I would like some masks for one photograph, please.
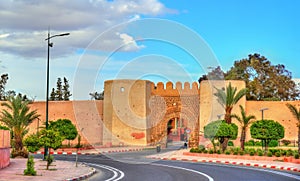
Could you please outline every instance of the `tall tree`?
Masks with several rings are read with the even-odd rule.
[[[66,101],[70,100],[70,98],[72,95],[69,89],[70,89],[70,86],[68,81],[66,77],[63,78],[63,82],[62,84],[62,79],[60,78],[57,79],[57,83],[56,90],[53,88],[52,87],[52,91],[50,95],[50,99],[48,100],[55,101],[60,101],[64,100]]]
[[[256,119],[254,115],[251,115],[247,116],[245,110],[242,105],[238,106],[240,107],[241,113],[241,117],[235,114],[232,115],[233,118],[236,118],[241,125],[241,136],[240,140],[241,144],[241,149],[244,150],[244,145],[246,138],[246,132],[249,125],[255,121],[255,119]]]
[[[57,81],[56,95],[56,99],[59,100],[63,100],[63,91],[62,89],[63,85],[62,87],[62,82],[61,78],[58,78]]]
[[[265,57],[256,53],[248,55],[248,58],[237,61],[234,62],[234,66],[225,74],[225,80],[244,80],[248,89],[247,96],[247,100],[292,100],[299,99],[300,91],[296,84],[292,79],[292,73],[286,70],[284,65],[280,64],[276,65],[272,65],[270,61]]]
[[[103,100],[104,98],[104,91],[100,92],[102,93],[94,92],[88,94],[90,95],[92,100]]]
[[[64,79],[63,92],[63,100],[68,101],[69,99],[72,95],[70,92],[69,88],[70,88],[69,82],[68,81],[66,77],[64,77],[63,81]]]
[[[3,74],[1,75],[0,84],[0,100],[6,100],[5,90],[5,86],[7,82],[8,78],[8,74]]]
[[[224,80],[224,74],[225,74],[221,68],[222,67],[218,66],[214,68],[212,66],[212,70],[206,74],[201,76],[198,80],[199,83],[201,83],[201,81],[206,80]]]
[[[226,123],[231,124],[232,120],[231,119],[231,114],[233,107],[242,97],[246,95],[247,90],[248,89],[244,88],[238,91],[236,87],[232,87],[231,83],[229,83],[229,84],[226,88],[226,90],[216,88],[217,92],[217,93],[213,94],[217,97],[218,102],[224,107],[225,111],[225,119]],[[222,146],[222,148],[224,151],[227,147],[228,142],[228,138],[226,138],[223,143]]]
[[[298,134],[298,152],[300,155],[300,108],[297,110],[296,106],[295,106],[291,104],[287,103],[286,105],[289,109],[290,111],[296,119],[297,120]]]
[[[24,137],[27,133],[29,124],[33,122],[33,120],[38,118],[40,115],[37,114],[37,110],[35,110],[31,111],[28,105],[30,101],[24,101],[23,102],[22,97],[18,96],[14,97],[10,97],[7,102],[2,102],[4,103],[0,104],[6,108],[1,111],[0,117],[0,121],[6,125],[13,133],[14,141],[14,149],[17,153],[22,151],[23,147],[23,139]]]
[[[56,99],[56,93],[54,88],[53,87],[50,95],[50,99],[48,100],[52,101],[55,101]]]

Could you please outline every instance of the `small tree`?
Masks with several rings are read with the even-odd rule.
[[[215,121],[208,124],[204,127],[204,134],[205,138],[209,138],[212,143],[214,147],[214,151],[216,151],[216,149],[214,141],[217,140],[222,144],[226,138],[229,139],[236,139],[237,137],[238,127],[233,123],[229,124],[224,121],[226,120],[217,120],[219,121]],[[222,146],[223,152],[225,151]]]
[[[276,122],[273,120],[260,120],[253,123],[250,128],[251,136],[252,138],[261,140],[265,149],[266,153],[268,150],[268,145],[271,140],[278,140],[283,138],[284,136],[284,128],[280,123]]]
[[[78,133],[76,128],[72,123],[70,120],[66,119],[58,119],[57,121],[51,122],[50,123],[49,128],[52,129],[57,130],[63,138],[68,140],[69,142],[68,144],[70,148],[70,140],[74,140],[77,137]]]
[[[40,132],[40,136],[39,141],[40,145],[44,146],[45,147],[51,148],[55,150],[61,146],[62,142],[64,139],[57,130],[51,129],[44,129]],[[46,168],[48,171],[49,167],[53,161],[53,157],[49,154],[48,153],[47,162],[47,166]]]
[[[27,148],[28,151],[32,153],[33,153],[39,150],[42,146],[39,140],[39,136],[35,134],[32,134],[30,135],[24,139],[24,144]]]
[[[36,174],[36,172],[34,168],[34,160],[33,156],[30,156],[27,161],[27,167],[24,171],[24,175],[26,175],[35,176]]]
[[[240,105],[241,113],[241,117],[237,116],[239,115],[233,114],[232,117],[235,118],[236,118],[241,125],[242,130],[241,131],[241,136],[240,140],[241,144],[241,149],[244,150],[244,146],[246,138],[246,131],[249,125],[255,120],[255,116],[253,115],[251,115],[247,116],[245,111],[243,107],[243,106]]]

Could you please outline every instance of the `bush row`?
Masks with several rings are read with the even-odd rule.
[[[299,159],[299,155],[297,150],[293,150],[289,149],[288,150],[280,149],[269,149],[267,153],[264,152],[266,151],[259,148],[258,149],[252,148],[245,148],[245,151],[239,149],[241,148],[237,147],[231,147],[224,152],[224,154],[229,155],[233,154],[234,155],[244,155],[246,154],[252,156],[267,156],[271,157],[274,156],[278,157],[285,156],[287,157],[292,156],[297,159]],[[213,149],[204,149],[206,148],[202,145],[201,145],[197,148],[192,148],[190,151],[190,152],[195,153],[201,153],[218,154],[222,154],[222,150],[218,150],[214,151]]]

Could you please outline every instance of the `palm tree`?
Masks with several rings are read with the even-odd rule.
[[[30,101],[22,101],[22,99],[19,95],[15,97],[9,97],[7,102],[4,102],[0,105],[4,106],[4,108],[0,114],[0,122],[4,123],[13,133],[14,139],[14,147],[15,151],[20,152],[23,148],[23,139],[25,135],[28,131],[27,127],[28,127],[30,123],[32,123],[34,119],[38,118],[41,115],[38,115],[36,110],[32,111],[30,111],[30,109],[28,105]]]
[[[236,118],[241,125],[242,130],[241,131],[241,136],[240,140],[241,144],[241,150],[244,150],[244,145],[246,138],[246,133],[247,127],[257,118],[253,115],[251,115],[247,116],[245,110],[242,105],[238,106],[240,107],[241,113],[241,117],[237,116],[239,115],[234,114],[230,117]]]
[[[226,88],[226,92],[222,89],[220,89],[216,88],[217,92],[217,93],[213,94],[217,97],[218,102],[224,107],[225,111],[225,119],[226,123],[231,124],[231,114],[233,107],[242,97],[246,95],[247,91],[246,87],[242,89],[237,92],[237,88],[232,86],[230,82],[229,84]],[[222,149],[224,152],[227,147],[229,139],[227,138],[225,138],[223,143],[222,144]]]
[[[300,155],[300,107],[298,111],[296,107],[297,106],[295,106],[291,104],[287,103],[286,106],[288,107],[290,111],[296,119],[297,120],[298,134],[298,152]]]
[[[237,92],[237,88],[231,86],[231,83],[228,83],[230,84],[226,87],[226,91],[225,91],[222,89],[220,89],[216,88],[217,92],[217,93],[213,94],[219,99],[217,99],[220,104],[224,107],[225,111],[225,121],[229,124],[231,124],[231,112],[233,108],[233,107],[242,97],[246,95],[247,89],[245,88],[242,89]]]

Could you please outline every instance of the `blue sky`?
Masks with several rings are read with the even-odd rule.
[[[1,1],[0,10],[0,73],[9,73],[9,79],[6,89],[17,91],[40,100],[44,100],[46,87],[46,57],[47,45],[45,40],[49,26],[52,35],[66,32],[70,32],[70,36],[52,38],[54,46],[51,50],[50,75],[50,88],[55,87],[57,77],[65,77],[69,78],[74,99],[89,99],[89,93],[95,91],[103,91],[103,80],[123,78],[138,79],[148,79],[155,82],[161,81],[166,82],[186,81],[191,82],[195,81],[211,67],[220,65],[225,71],[231,67],[234,61],[244,58],[253,53],[259,53],[265,56],[274,64],[284,64],[288,70],[292,72],[293,78],[300,78],[300,64],[298,58],[300,35],[299,10],[300,2],[296,0],[281,1],[277,0],[264,0],[242,1],[230,0],[224,1],[210,0],[192,0],[188,1],[180,0],[135,0],[131,1],[121,0],[108,1],[98,0],[87,1],[83,0],[76,1],[71,4],[66,0],[55,0],[46,2],[33,0],[27,1]]]

